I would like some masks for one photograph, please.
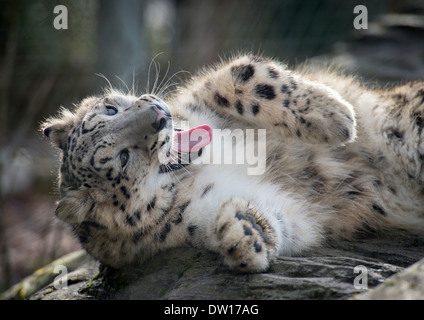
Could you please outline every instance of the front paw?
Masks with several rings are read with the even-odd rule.
[[[270,263],[275,257],[277,253],[275,242],[275,233],[266,219],[264,219],[258,211],[249,207],[248,202],[240,199],[231,199],[222,205],[209,231],[214,247],[224,258],[224,263],[234,270],[245,272],[259,272],[264,271],[268,268]]]

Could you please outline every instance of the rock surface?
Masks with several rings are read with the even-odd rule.
[[[371,239],[354,242],[342,242],[334,246],[320,249],[300,257],[280,257],[267,273],[253,274],[239,274],[226,269],[215,254],[190,248],[177,248],[161,253],[139,266],[117,271],[101,266],[86,255],[82,250],[56,261],[27,279],[2,295],[1,299],[79,299],[206,299],[210,300],[223,299],[361,299],[403,298],[424,299],[424,260],[404,270],[408,266],[424,256],[424,238],[397,235],[384,239]],[[57,274],[53,273],[53,267],[60,264],[68,266],[67,287],[56,289],[54,281]],[[354,279],[365,274],[354,270],[359,266],[365,270],[366,278],[359,281]],[[40,284],[39,276],[45,277],[50,272],[49,280]],[[38,290],[16,290],[24,287],[29,287]]]
[[[371,290],[355,297],[355,298],[363,300],[375,299],[382,300],[392,299],[413,300],[417,299],[424,300],[424,258],[404,271],[386,280],[383,285],[379,286],[374,290]]]

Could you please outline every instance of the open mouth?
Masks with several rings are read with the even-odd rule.
[[[175,129],[174,139],[174,143],[172,149],[173,152],[178,153],[178,162],[176,163],[161,164],[159,168],[159,173],[164,173],[174,171],[181,169],[190,164],[191,163],[181,163],[181,154],[184,153],[198,152],[199,157],[203,147],[207,145],[211,142],[212,138],[212,130],[210,126],[206,125],[200,125],[202,126],[195,127],[188,130]]]

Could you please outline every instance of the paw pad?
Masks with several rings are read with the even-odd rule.
[[[246,220],[250,222],[252,226],[261,236],[265,243],[269,243],[269,240],[266,234],[261,226],[257,223],[255,218],[250,214],[245,214],[240,212],[236,212],[235,217],[239,220]],[[245,225],[244,228],[245,235],[250,235],[253,233],[252,232],[251,228]]]
[[[223,206],[216,216],[213,234],[219,251],[222,254],[227,265],[234,269],[246,272],[256,272],[266,270],[271,259],[275,256],[276,252],[275,244],[272,240],[274,237],[273,231],[266,220],[257,212],[252,209],[247,204],[243,205],[230,203],[226,206]]]
[[[260,242],[256,241],[254,244],[254,247],[256,252],[260,252],[262,250],[262,246]]]
[[[244,234],[247,236],[252,235],[252,229],[248,226],[244,225],[243,227],[244,231]]]

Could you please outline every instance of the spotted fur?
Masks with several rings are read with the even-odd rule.
[[[141,261],[161,250],[186,244],[215,251],[231,269],[249,272],[265,271],[277,255],[297,254],[323,244],[328,240],[353,239],[361,229],[380,229],[398,228],[421,234],[424,230],[424,137],[424,82],[417,82],[382,90],[367,89],[352,78],[324,71],[304,69],[292,72],[276,61],[261,57],[247,55],[238,57],[206,70],[181,87],[177,93],[165,100],[153,95],[134,96],[111,90],[104,95],[84,99],[73,112],[63,109],[57,118],[50,118],[43,126],[44,134],[63,152],[59,177],[60,198],[56,211],[56,216],[71,225],[84,248],[103,263],[117,267]],[[246,174],[247,165],[194,164],[194,159],[209,159],[214,145],[207,145],[188,158],[191,164],[181,161],[168,172],[164,169],[169,160],[182,157],[172,149],[175,134],[183,122],[189,122],[190,127],[207,124],[214,129],[266,129],[266,154],[257,155],[267,163],[264,175],[252,176]]]

